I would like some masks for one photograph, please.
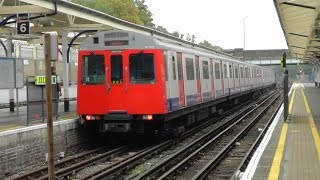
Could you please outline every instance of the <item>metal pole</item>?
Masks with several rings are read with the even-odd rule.
[[[14,112],[14,90],[15,89],[11,88],[9,90],[9,102],[10,112]],[[10,34],[7,39],[7,48],[8,52],[7,56],[8,58],[12,58],[12,50],[13,52],[12,45],[12,35]]]
[[[54,172],[53,143],[53,126],[52,107],[52,94],[51,75],[51,53],[50,38],[50,34],[46,34],[44,35],[45,43],[45,59],[46,89],[46,103],[47,121],[47,125],[48,145],[48,174],[49,180],[54,180]]]
[[[62,45],[63,69],[63,84],[64,92],[64,110],[65,112],[69,112],[69,63],[68,59],[69,55],[68,46],[68,34],[66,29],[63,29],[63,30],[61,34],[62,38]],[[59,93],[58,96],[59,98]]]
[[[285,123],[288,119],[288,71],[285,67],[284,69],[284,121]]]

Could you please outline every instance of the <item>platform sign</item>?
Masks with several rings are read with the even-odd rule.
[[[24,84],[23,61],[19,59],[13,58],[0,58],[0,89],[20,88],[23,88]]]
[[[35,85],[45,85],[46,83],[46,77],[44,76],[36,76],[35,79]],[[52,84],[56,84],[57,82],[57,77],[55,76],[51,76],[51,80]]]
[[[18,21],[17,24],[17,34],[21,35],[30,34],[30,22],[28,21]]]

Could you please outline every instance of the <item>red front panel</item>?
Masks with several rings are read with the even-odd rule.
[[[201,88],[200,75],[200,69],[199,64],[200,66],[199,61],[199,56],[195,56],[196,64],[196,72],[197,76],[196,74],[197,79],[196,77],[197,81],[197,98],[198,102],[202,102]]]
[[[179,107],[185,107],[185,101],[184,84],[183,72],[182,57],[182,53],[177,52],[178,69],[179,86]]]
[[[107,70],[108,72],[106,64],[108,60],[109,53],[105,51],[94,51],[94,54],[90,51],[79,51],[78,62],[78,77],[77,100],[77,110],[78,114],[106,114],[108,111],[107,107],[108,105],[108,101],[104,101],[107,99],[107,86],[106,75],[101,82],[97,83],[90,82],[92,77],[92,79],[96,78],[96,74],[100,73],[104,74]],[[99,61],[95,67],[103,72],[95,72],[97,71],[88,72],[94,65],[94,61]],[[86,77],[81,74],[86,74]]]
[[[103,115],[113,113],[124,113],[136,115],[141,114],[162,114],[167,112],[167,106],[165,84],[165,71],[163,50],[128,50],[120,52],[100,51],[94,51],[95,56],[90,59],[94,60],[96,55],[103,55],[104,59],[104,75],[105,73],[103,84],[97,84],[82,83],[81,80],[83,71],[82,70],[82,57],[88,55],[93,53],[88,51],[83,52],[79,52],[78,89],[78,97],[77,110],[78,114],[101,114]],[[144,65],[141,61],[145,61],[149,66]],[[148,79],[144,81],[141,79]]]
[[[148,84],[132,84],[132,77],[130,77],[133,72],[130,72],[130,64],[129,60],[131,54],[137,54],[141,53],[141,50],[127,50],[129,51],[123,51],[124,58],[128,60],[128,71],[126,73],[129,77],[127,81],[128,85],[127,90],[125,95],[126,97],[126,102],[128,114],[162,114],[167,112],[167,106],[165,70],[165,63],[164,59],[163,50],[143,50],[144,55],[149,53],[154,55],[154,62],[155,82]]]

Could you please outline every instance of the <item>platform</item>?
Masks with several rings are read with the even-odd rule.
[[[10,112],[10,108],[1,108],[0,111],[0,132],[24,127],[27,127],[27,106],[23,105],[25,106],[20,106],[17,112],[17,108],[15,108],[15,112]],[[64,112],[64,103],[62,102],[59,103],[58,117],[57,120],[61,120],[66,119],[75,118],[77,117],[76,112],[76,101],[73,100],[73,101],[68,102],[70,103],[69,112]],[[7,103],[8,103],[9,99],[9,90],[5,90],[1,89],[0,92],[0,104]],[[19,99],[18,97],[19,102],[26,102],[26,89],[25,87],[21,89],[19,89]],[[76,93],[77,89],[76,85],[71,85],[69,88],[69,95],[70,99],[75,99],[76,97]],[[29,126],[32,125],[44,123],[46,123],[41,120],[33,120]],[[61,99],[65,98],[64,97],[64,94],[63,93]],[[64,92],[62,86],[62,93]]]
[[[270,129],[251,160],[246,171],[243,174],[242,179],[256,179],[258,180],[265,179],[300,180],[313,180],[320,179],[320,141],[319,137],[320,125],[320,110],[319,106],[320,102],[320,89],[311,84],[294,83],[291,90],[289,102],[289,109],[290,119],[288,123],[284,123],[283,116],[283,106],[280,110],[275,120],[274,124],[270,126]],[[268,140],[268,135],[270,136]]]

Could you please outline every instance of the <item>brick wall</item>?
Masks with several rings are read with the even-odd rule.
[[[26,168],[35,167],[45,164],[45,155],[47,152],[47,135],[46,124],[39,125],[15,130],[0,132],[0,179],[5,176],[17,173],[21,171]],[[89,138],[87,133],[82,130],[78,128],[78,124],[76,120],[65,120],[67,121],[54,122],[54,152],[55,158],[58,158],[60,152],[64,152],[66,154],[72,154],[88,147],[87,143]]]

